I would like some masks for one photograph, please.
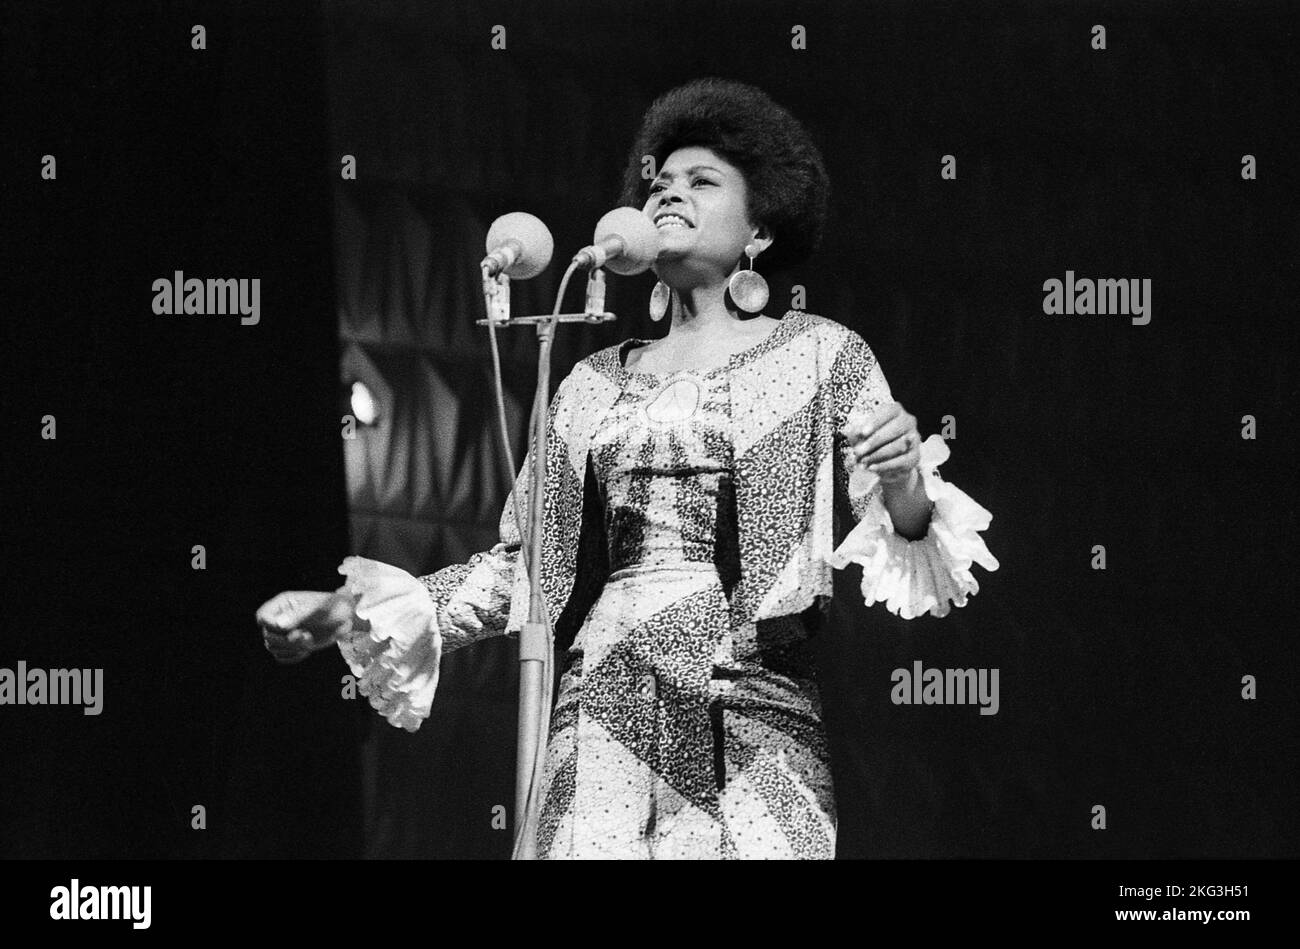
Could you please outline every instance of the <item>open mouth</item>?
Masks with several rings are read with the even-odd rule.
[[[687,219],[678,214],[669,212],[660,215],[655,218],[654,222],[657,229],[662,230],[678,228],[688,229],[694,227]]]

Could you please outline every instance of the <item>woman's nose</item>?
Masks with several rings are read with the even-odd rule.
[[[662,211],[674,208],[683,204],[684,200],[678,195],[668,192],[664,192],[661,196],[659,203],[655,211],[656,214]]]

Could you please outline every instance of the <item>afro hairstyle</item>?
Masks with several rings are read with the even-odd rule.
[[[828,208],[829,180],[821,154],[804,127],[792,114],[755,86],[718,78],[699,78],[669,91],[654,101],[644,116],[625,166],[620,204],[640,208],[645,205],[650,182],[643,177],[644,156],[653,156],[656,170],[680,147],[706,147],[742,172],[747,188],[747,209],[752,222],[767,226],[774,241],[762,257],[769,268],[778,269],[804,262],[820,244]]]

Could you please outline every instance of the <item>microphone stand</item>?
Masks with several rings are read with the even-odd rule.
[[[490,317],[475,322],[490,327],[535,325],[539,342],[537,382],[529,435],[533,453],[532,486],[529,494],[528,532],[521,531],[521,555],[527,552],[525,564],[529,577],[530,599],[528,620],[521,629],[519,652],[520,672],[517,740],[514,859],[536,860],[536,831],[553,683],[554,641],[541,583],[541,571],[547,463],[546,427],[549,414],[549,375],[551,350],[557,322],[601,323],[617,318],[604,310],[604,271],[596,267],[589,277],[586,306],[584,313],[558,313],[568,281],[579,264],[575,261],[566,269],[555,303],[555,312],[548,316],[509,317],[509,279],[504,272],[494,277],[483,267],[484,291]],[[501,432],[509,453],[508,433]],[[520,523],[516,498],[516,524]]]

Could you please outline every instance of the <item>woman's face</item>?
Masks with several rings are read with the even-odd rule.
[[[693,146],[679,149],[669,155],[658,175],[651,183],[644,213],[655,222],[660,235],[661,249],[653,269],[657,275],[673,283],[719,279],[729,276],[743,257],[746,244],[757,243],[760,250],[767,247],[766,231],[751,224],[748,216],[746,183],[740,171],[707,148]]]

